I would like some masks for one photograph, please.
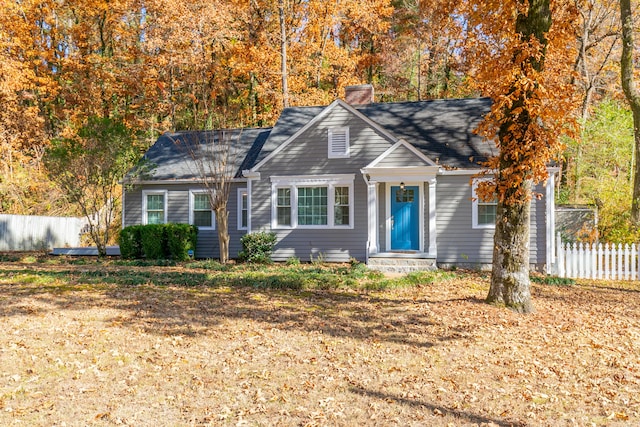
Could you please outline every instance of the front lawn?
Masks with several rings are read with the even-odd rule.
[[[77,259],[0,256],[0,425],[123,425],[142,426],[241,425],[328,426],[379,425],[454,426],[639,425],[640,413],[640,283],[581,282],[571,285],[534,282],[532,289],[536,313],[526,316],[483,304],[488,287],[488,275],[464,272],[425,273],[390,279],[353,265],[227,266],[204,262],[159,266],[140,263]]]

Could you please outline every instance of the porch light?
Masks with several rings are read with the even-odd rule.
[[[400,188],[403,193],[405,189],[405,183],[403,182],[400,183]]]

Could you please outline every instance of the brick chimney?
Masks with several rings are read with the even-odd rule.
[[[345,87],[345,99],[348,104],[353,105],[366,105],[370,104],[374,102],[374,87],[370,84],[363,84],[350,86]]]

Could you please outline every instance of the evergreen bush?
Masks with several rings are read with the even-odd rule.
[[[242,250],[239,254],[240,260],[252,263],[271,263],[271,255],[277,239],[275,233],[271,232],[255,232],[253,233],[246,234],[241,238]]]
[[[189,259],[189,250],[195,251],[197,239],[197,227],[189,224],[166,224],[164,226],[167,245],[167,251],[170,258],[177,261],[185,261]]]
[[[168,259],[170,258],[176,261],[184,261],[189,259],[189,250],[195,251],[197,240],[197,227],[189,224],[176,224],[171,223],[165,224],[136,225],[127,227],[121,230],[118,239],[122,259],[136,259],[145,258],[149,260]]]
[[[142,258],[143,254],[142,249],[140,231],[143,226],[139,225],[135,225],[133,226],[128,226],[121,230],[118,236],[118,242],[120,249],[121,257],[124,259],[135,259]]]
[[[162,259],[167,257],[168,251],[166,246],[165,229],[162,224],[149,224],[142,227],[140,232],[141,238],[141,244],[144,257],[148,259]]]

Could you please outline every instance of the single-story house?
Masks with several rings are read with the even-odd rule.
[[[214,216],[207,204],[198,173],[189,154],[176,141],[229,138],[233,141],[232,184],[229,202],[230,257],[235,257],[241,249],[240,238],[246,233],[271,230],[278,236],[272,259],[283,262],[293,256],[303,260],[322,259],[328,261],[343,262],[355,259],[376,268],[416,269],[443,266],[483,267],[491,264],[496,203],[480,201],[473,193],[482,162],[497,152],[495,144],[476,135],[474,129],[490,109],[491,100],[484,98],[381,103],[373,103],[373,88],[369,85],[347,87],[345,100],[337,100],[325,107],[286,107],[273,128],[168,133],[161,136],[144,156],[155,168],[150,175],[124,191],[123,226],[162,222],[191,223],[200,227],[196,257],[218,257]],[[550,265],[554,241],[554,178],[552,173],[550,179],[536,190],[544,197],[532,201],[530,256],[532,266],[540,270]]]

